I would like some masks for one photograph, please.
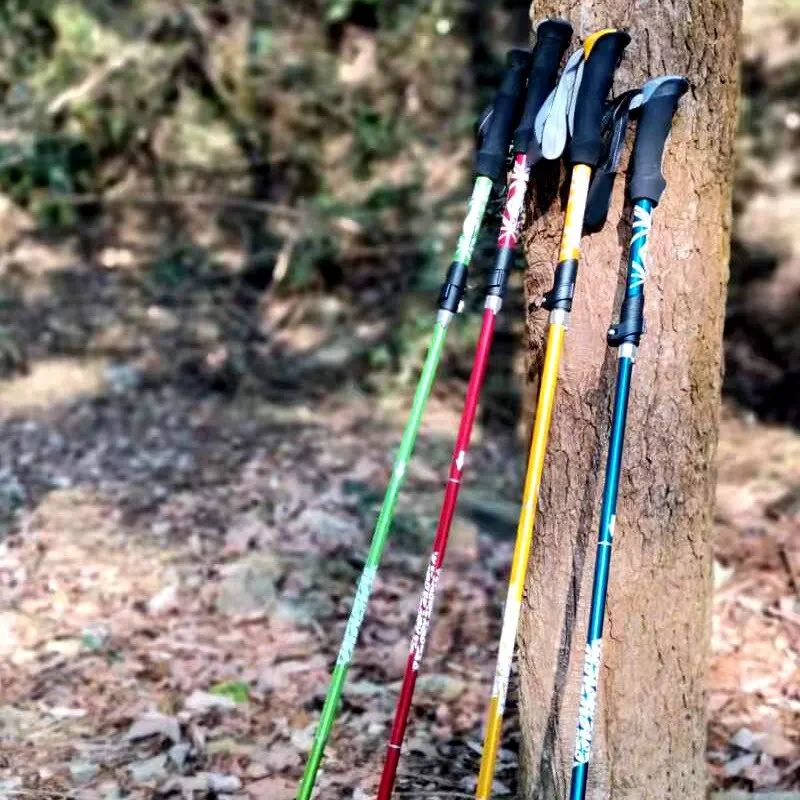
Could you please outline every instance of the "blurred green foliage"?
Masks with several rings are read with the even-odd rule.
[[[241,681],[228,681],[211,686],[208,693],[216,696],[228,698],[238,704],[248,703],[250,696],[250,688],[247,682]]]
[[[279,294],[335,290],[384,313],[390,320],[387,336],[370,346],[369,366],[411,374],[424,351],[436,291],[456,240],[469,188],[474,121],[496,82],[507,46],[528,40],[527,2],[476,3],[468,0],[306,0],[286,4],[264,0],[10,0],[0,6],[0,96],[5,111],[0,125],[0,192],[48,229],[65,233],[87,230],[109,207],[119,208],[126,198],[164,205],[155,223],[164,245],[142,263],[157,286],[177,288],[230,271],[230,247],[240,250],[240,275],[261,290],[268,287]],[[187,221],[182,203],[208,197],[203,226]]]

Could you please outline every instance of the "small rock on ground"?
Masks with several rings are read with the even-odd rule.
[[[129,765],[128,769],[134,781],[141,783],[164,779],[162,778],[166,777],[166,768],[167,754],[160,754],[150,758],[135,762]]]

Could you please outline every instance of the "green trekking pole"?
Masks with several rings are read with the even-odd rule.
[[[439,296],[438,312],[432,339],[415,393],[410,412],[375,528],[364,568],[360,577],[318,726],[296,800],[310,800],[323,754],[338,708],[344,684],[393,517],[398,496],[415,443],[421,420],[438,367],[450,322],[460,308],[467,285],[467,273],[493,184],[503,173],[507,159],[511,136],[516,123],[530,56],[527,50],[515,49],[509,52],[507,69],[489,114],[484,117],[479,130],[478,151],[476,157],[476,177],[456,251]]]

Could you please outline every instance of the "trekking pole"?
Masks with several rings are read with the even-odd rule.
[[[415,393],[409,417],[401,441],[370,545],[365,565],[359,580],[351,612],[348,619],[316,733],[297,795],[297,800],[310,800],[322,757],[337,711],[344,684],[379,564],[393,518],[396,502],[413,449],[424,410],[441,356],[449,324],[453,317],[460,309],[467,284],[467,273],[493,184],[502,174],[506,161],[510,138],[517,115],[530,56],[528,50],[514,49],[509,52],[506,72],[494,101],[490,114],[482,120],[475,170],[477,174],[457,247],[439,296],[439,309],[432,339]]]
[[[377,800],[390,800],[392,793],[415,686],[433,611],[436,592],[463,474],[481,390],[487,366],[497,316],[501,308],[509,273],[512,267],[531,166],[528,160],[528,152],[537,113],[555,83],[561,59],[572,35],[572,26],[566,21],[554,19],[544,21],[538,26],[536,44],[533,52],[523,115],[514,136],[513,150],[514,158],[498,241],[497,257],[489,278],[483,318],[442,504],[431,555],[425,578],[404,675],[387,749]]]
[[[681,96],[687,91],[689,84],[684,77],[668,76],[647,81],[632,106],[641,108],[632,158],[629,190],[633,206],[633,222],[626,287],[619,321],[608,330],[608,346],[618,348],[618,366],[601,513],[588,632],[582,678],[576,740],[571,780],[570,800],[583,800],[586,794],[601,658],[602,634],[623,449],[623,445],[632,371],[638,346],[644,330],[644,283],[647,273],[646,257],[653,210],[657,205],[666,186],[661,170],[664,149]]]
[[[491,792],[507,691],[540,486],[564,336],[568,323],[577,272],[585,204],[593,167],[598,163],[602,150],[601,127],[606,97],[612,85],[615,69],[630,38],[624,30],[606,29],[589,37],[584,43],[582,77],[578,80],[579,71],[571,77],[569,61],[561,80],[572,80],[573,96],[565,106],[574,108],[573,136],[569,156],[572,167],[572,175],[558,264],[555,271],[553,288],[545,295],[543,304],[550,312],[547,342],[523,497],[500,641],[494,682],[487,717],[480,771],[476,792],[478,800],[488,800]],[[557,86],[555,96],[558,101],[561,89]]]

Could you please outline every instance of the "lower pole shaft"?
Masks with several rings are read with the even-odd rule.
[[[297,796],[297,800],[310,800],[322,756],[336,716],[345,680],[358,636],[365,614],[372,587],[394,514],[394,510],[406,469],[413,449],[424,408],[427,402],[441,356],[448,326],[437,323],[413,402],[411,411],[401,443],[370,547],[365,566],[360,577],[354,601],[337,658],[318,726]]]
[[[485,378],[497,316],[501,308],[509,274],[513,264],[530,171],[525,153],[518,153],[515,158],[508,182],[508,192],[503,212],[496,260],[489,276],[484,314],[464,403],[430,559],[419,604],[402,685],[394,718],[378,793],[377,800],[390,800],[396,777],[397,769],[429,626],[433,613],[437,588],[456,506],[477,411],[481,389]]]
[[[373,584],[394,516],[395,508],[445,343],[448,327],[458,304],[450,312],[440,299],[440,309],[432,339],[418,383],[407,423],[401,441],[362,572],[324,704],[319,724],[298,791],[297,800],[311,800],[322,757],[337,713],[345,680],[364,618]],[[455,253],[455,260],[465,276],[472,256],[493,184],[492,180],[484,176],[478,176],[475,181]]]
[[[481,766],[476,793],[477,799],[486,800],[490,797],[512,662],[517,629],[523,595],[527,563],[531,547],[533,526],[538,502],[538,496],[553,409],[558,373],[566,328],[563,323],[556,322],[549,325],[545,361],[543,369],[525,483],[523,506],[519,522],[503,622],[491,699],[487,715]]]
[[[602,655],[602,639],[613,541],[616,525],[617,505],[632,375],[638,343],[644,328],[644,284],[647,273],[646,255],[654,205],[647,199],[639,199],[634,206],[634,216],[626,289],[620,314],[620,322],[609,329],[609,344],[619,348],[617,374],[602,500],[590,612],[583,670],[569,800],[584,800],[587,791],[589,766],[592,755],[592,742]]]
[[[480,389],[484,379],[495,326],[496,311],[487,307],[484,314],[472,371],[458,433],[451,461],[447,484],[442,504],[431,557],[426,575],[400,693],[387,749],[377,800],[390,800],[421,660],[433,611],[440,571],[444,560],[448,537],[453,518],[478,404]]]
[[[505,608],[492,693],[487,714],[482,756],[476,794],[477,800],[490,800],[508,686],[533,534],[533,530],[555,397],[559,368],[579,257],[582,226],[592,168],[578,163],[573,168],[568,202],[554,287],[549,294],[552,300],[549,329],[525,482],[522,505]]]
[[[579,714],[571,780],[570,800],[581,800],[585,798],[588,782],[588,770],[592,746],[593,723],[596,709],[601,660],[603,625],[610,568],[611,553],[615,524],[621,462],[633,363],[633,358],[621,356],[619,360],[614,402],[614,408],[600,522],[600,534],[598,540],[590,616],[579,704]]]

